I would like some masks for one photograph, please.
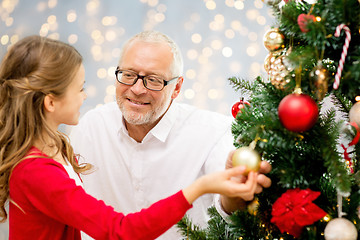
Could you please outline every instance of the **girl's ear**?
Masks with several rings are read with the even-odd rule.
[[[54,112],[55,110],[55,97],[54,99],[53,95],[49,94],[45,96],[44,101],[44,107],[46,111],[50,112]]]

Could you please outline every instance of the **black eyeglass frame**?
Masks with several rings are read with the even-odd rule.
[[[135,84],[139,80],[137,79],[141,79],[145,88],[149,90],[155,91],[159,91],[163,90],[163,88],[173,81],[179,78],[179,76],[177,77],[175,77],[169,80],[165,80],[159,77],[160,76],[152,75],[140,75],[133,71],[129,70],[121,70],[118,66],[117,69],[115,71],[116,80],[120,83],[126,85],[131,86]],[[147,83],[145,78],[149,76],[154,76],[163,80],[163,84],[162,88],[158,90],[156,89],[152,89],[147,87]],[[136,74],[134,75],[137,75],[132,84],[125,83],[120,81],[118,78],[118,74],[123,72],[126,71]]]

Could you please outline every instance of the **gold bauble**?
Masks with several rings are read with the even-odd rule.
[[[284,61],[286,57],[285,55],[282,55],[277,57],[273,56],[270,60],[270,66],[268,71],[268,75],[271,83],[277,88],[281,90],[284,90],[286,86],[291,80],[290,76],[289,76],[291,69],[287,67],[284,63]]]
[[[253,201],[250,202],[247,206],[247,210],[250,214],[255,215],[257,214],[257,211],[259,206],[259,202],[257,198],[255,197]]]
[[[284,44],[285,40],[284,35],[280,32],[278,28],[272,28],[265,33],[263,41],[264,41],[264,46],[270,51],[277,51],[282,49],[286,46]]]
[[[261,168],[260,167],[261,158],[257,151],[251,148],[252,147],[245,147],[247,146],[236,149],[232,157],[232,160],[233,166],[246,166],[246,170],[244,174],[246,176],[251,171],[257,171]]]
[[[322,64],[318,64],[310,73],[309,75],[310,79],[310,84],[312,89],[315,94],[316,98],[320,101],[324,98],[326,93],[327,93],[328,87],[328,78],[329,74],[326,68],[323,67]]]

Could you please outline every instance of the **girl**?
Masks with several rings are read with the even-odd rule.
[[[6,220],[7,216],[5,205],[9,199],[9,239],[81,239],[80,230],[97,239],[154,239],[180,220],[196,199],[205,193],[218,193],[233,197],[241,197],[245,200],[253,199],[256,186],[256,173],[250,173],[247,181],[241,184],[229,179],[245,172],[245,166],[203,176],[189,186],[175,194],[154,204],[148,208],[136,213],[126,215],[114,211],[113,208],[85,193],[79,175],[92,167],[88,164],[79,165],[66,136],[57,130],[60,124],[74,125],[78,123],[80,107],[86,97],[83,86],[85,73],[80,54],[71,46],[62,42],[37,36],[29,36],[13,45],[3,59],[0,68],[0,219]]]

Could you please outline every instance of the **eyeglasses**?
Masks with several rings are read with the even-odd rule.
[[[142,76],[132,71],[128,70],[120,70],[118,66],[115,72],[116,78],[118,82],[127,85],[133,85],[138,81],[136,80],[141,79],[143,82],[144,87],[150,90],[156,91],[160,91],[167,85],[173,81],[179,78],[180,77],[176,77],[171,79],[167,81],[162,78],[162,77],[154,75],[150,75]]]

